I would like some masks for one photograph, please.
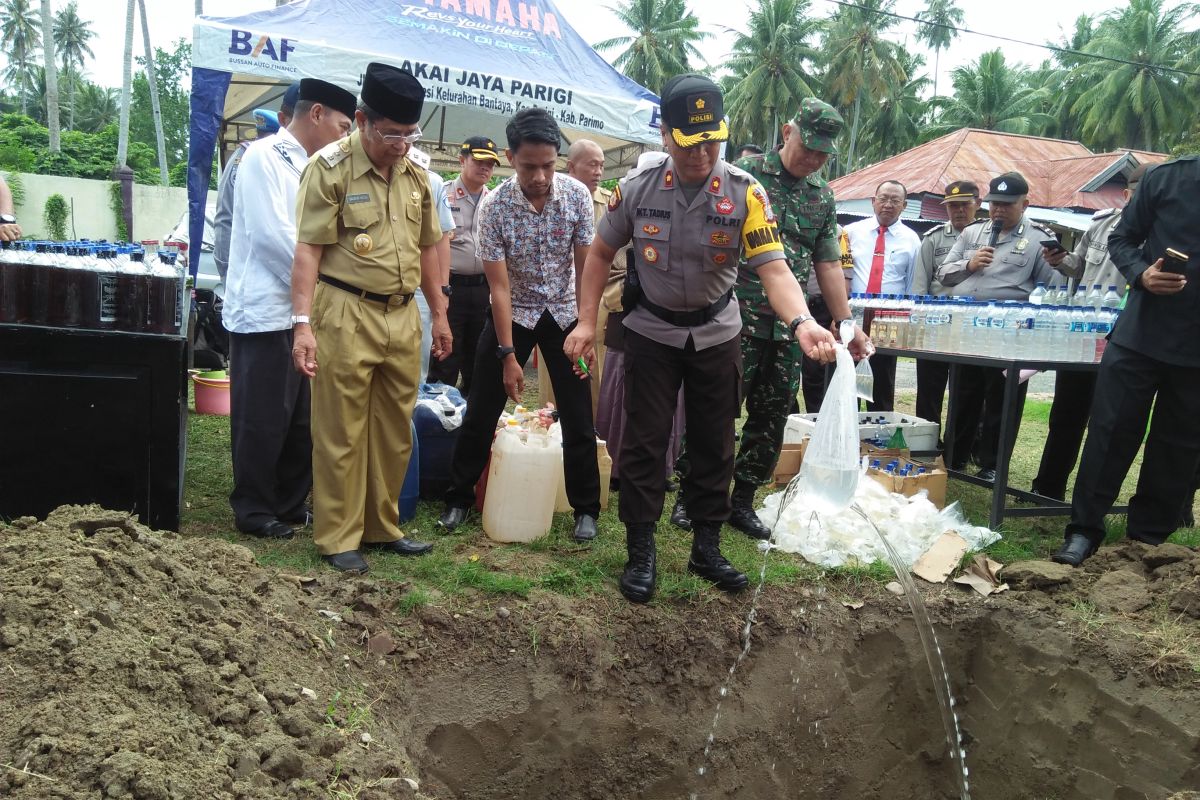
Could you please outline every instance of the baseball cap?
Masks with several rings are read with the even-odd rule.
[[[686,73],[670,78],[663,88],[660,104],[663,123],[670,128],[672,137],[676,144],[682,147],[689,147],[708,142],[724,141],[728,139],[728,128],[724,119],[723,100],[720,88],[711,80],[701,75]]]
[[[1008,172],[994,178],[989,182],[989,193],[984,199],[989,202],[995,201],[1006,202],[1015,202],[1028,194],[1029,186],[1025,179],[1018,172]]]
[[[978,200],[979,196],[978,185],[971,181],[954,181],[946,186],[944,198],[942,204],[961,201],[971,201]]]
[[[278,132],[280,126],[276,112],[272,110],[264,108],[257,108],[252,113],[254,119],[257,136],[261,138]]]
[[[466,139],[462,144],[460,150],[460,156],[469,156],[476,160],[485,161],[489,160],[499,163],[500,159],[497,148],[493,140],[483,136],[473,136]]]
[[[802,143],[807,149],[832,154],[837,154],[836,138],[840,133],[844,125],[844,120],[835,108],[815,97],[808,97],[801,101],[800,109],[794,120],[800,131]]]
[[[280,111],[289,114],[294,113],[295,106],[300,99],[300,81],[291,84],[285,92],[281,100]]]

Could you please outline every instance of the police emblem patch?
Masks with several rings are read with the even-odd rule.
[[[735,205],[731,199],[727,197],[722,197],[720,201],[717,202],[716,209],[720,214],[725,215],[732,214],[735,209]]]
[[[714,254],[713,259],[714,263],[720,265],[726,263],[728,259],[728,254],[724,252],[721,252]]]
[[[622,198],[621,197],[620,186],[616,186],[613,190],[608,200],[607,207],[609,211],[615,211],[620,206]]]
[[[722,185],[720,177],[713,177],[709,185],[709,191],[715,194],[719,193]]]
[[[643,259],[648,263],[656,263],[659,259],[659,253],[656,248],[648,244],[642,251]]]
[[[762,205],[764,218],[768,223],[772,223],[776,222],[776,217],[768,197],[763,189],[759,184],[752,187],[752,194],[758,201]]]
[[[672,188],[674,180],[673,177],[673,173],[671,170],[667,170],[664,174],[663,182],[664,188]]]
[[[650,236],[653,236],[661,232],[661,228],[655,225],[651,224],[647,224],[642,227],[643,233]]]
[[[356,254],[362,255],[370,252],[373,246],[373,242],[371,236],[366,233],[360,233],[353,239],[353,248]]]
[[[723,231],[712,232],[710,236],[710,243],[715,246],[727,246],[731,241],[731,237]]]

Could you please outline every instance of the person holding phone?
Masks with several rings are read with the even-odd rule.
[[[1196,198],[1200,193],[1200,156],[1187,156],[1149,168],[1109,238],[1109,255],[1129,286],[1128,300],[1110,335],[1099,372],[1087,438],[1073,492],[1071,518],[1065,530],[1063,547],[1051,557],[1057,562],[1077,566],[1094,553],[1105,536],[1104,516],[1110,511],[1142,441],[1146,441],[1136,492],[1130,501],[1125,536],[1153,545],[1161,544],[1177,528],[1200,461],[1200,295],[1200,227],[1196,223]],[[1188,259],[1174,259],[1177,272],[1164,269],[1169,249]]]

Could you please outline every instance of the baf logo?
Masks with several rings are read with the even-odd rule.
[[[231,42],[228,52],[233,55],[246,56],[253,58],[258,58],[264,55],[277,62],[287,62],[288,54],[295,51],[295,47],[290,39],[284,38],[279,39],[277,46],[269,36],[261,36],[257,41],[252,43],[253,34],[249,31],[231,30]]]

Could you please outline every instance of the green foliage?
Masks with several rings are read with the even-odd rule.
[[[45,202],[43,218],[50,238],[56,241],[62,241],[66,239],[66,225],[70,210],[68,205],[63,195],[56,193],[49,196]]]
[[[936,136],[963,127],[970,127],[1014,133],[1039,135],[1053,122],[1053,118],[1041,110],[1043,101],[1049,98],[1049,90],[1029,86],[1029,72],[1022,64],[1010,65],[1006,63],[1003,52],[999,49],[982,54],[976,64],[956,68],[953,73],[954,97],[935,101],[942,111],[938,123],[930,133]]]
[[[676,74],[692,70],[692,64],[704,60],[695,45],[709,35],[699,30],[699,21],[687,7],[685,0],[625,0],[617,6],[610,8],[622,24],[631,30],[632,35],[616,37],[596,43],[593,47],[600,52],[624,48],[612,64],[636,82],[656,93],[660,92],[663,82]]]
[[[110,178],[116,161],[117,139],[117,124],[111,123],[95,133],[80,131],[63,131],[61,138],[61,152],[53,155],[47,150],[48,132],[46,128],[27,116],[11,113],[0,115],[0,169],[6,170],[106,180]],[[157,160],[153,148],[141,142],[131,142],[126,163],[134,170],[137,183],[158,184]]]
[[[19,173],[11,172],[4,176],[6,182],[9,188],[13,201],[14,209],[19,209],[24,205],[26,198],[26,194],[22,176]]]
[[[109,184],[109,205],[110,209],[114,215],[116,226],[118,232],[117,239],[121,241],[126,241],[129,237],[129,233],[125,222],[124,207],[120,182],[114,181]]]
[[[181,161],[186,161],[189,139],[191,65],[191,43],[181,38],[168,50],[155,48],[154,65],[161,112],[168,168]],[[143,68],[133,77],[130,116],[130,142],[146,144],[151,153],[156,153],[156,136],[148,78],[145,72],[145,60],[139,57],[138,62]],[[157,164],[157,156],[152,155],[153,163]],[[157,171],[152,182],[158,183]]]

